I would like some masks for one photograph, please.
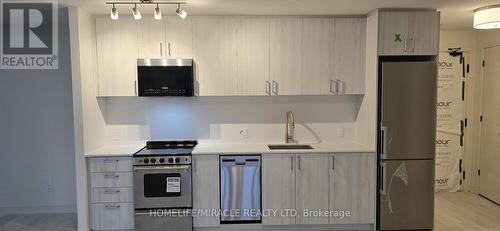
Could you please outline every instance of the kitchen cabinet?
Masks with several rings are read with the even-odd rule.
[[[193,23],[193,45],[194,57],[197,67],[196,73],[199,84],[199,90],[200,96],[212,96],[237,95],[237,61],[236,35],[237,19],[234,17],[220,17],[197,17],[192,19]]]
[[[193,208],[197,210],[201,210],[205,212],[210,211],[218,211],[220,207],[219,190],[219,155],[197,155],[193,157]],[[205,215],[207,216],[195,216],[193,219],[194,227],[203,227],[218,226],[220,218],[217,216]]]
[[[298,17],[279,17],[279,18],[270,18],[270,69],[271,91],[271,95],[301,95],[302,60],[302,18]]]
[[[379,55],[437,55],[439,43],[439,29],[440,21],[439,12],[433,11],[381,11],[379,14]]]
[[[307,211],[316,211],[321,210],[326,211],[330,209],[328,204],[329,198],[329,158],[329,154],[298,154],[297,157],[296,184],[297,182],[296,193],[296,207],[299,213],[297,220],[297,224],[328,224],[330,219],[326,216],[308,215],[304,213]]]
[[[364,94],[365,90],[365,70],[366,48],[366,18],[336,18],[334,25],[334,61],[335,65],[333,78],[332,81],[332,92],[339,95],[346,94]]]
[[[275,216],[264,216],[261,222],[265,225],[290,225],[295,224],[295,216],[282,216],[281,212],[287,209],[296,209],[295,201],[296,183],[295,168],[296,159],[295,154],[280,154],[278,155],[262,155],[262,202],[263,210],[272,209],[278,209],[278,214]]]
[[[138,21],[138,58],[165,58],[166,44],[165,20],[157,20],[147,17],[149,18],[144,18]]]
[[[269,70],[270,66],[269,57],[270,53],[269,32],[270,21],[268,17],[244,17],[239,20],[237,26],[237,65],[238,69],[237,80],[237,95],[271,95],[271,83],[269,77]]]
[[[367,224],[375,223],[375,207],[376,185],[376,155],[373,153],[338,153],[330,155],[332,165],[330,173],[330,210],[343,210],[350,211],[351,216],[342,218],[338,217],[330,217],[330,224]]]
[[[335,53],[334,46],[335,42],[334,31],[334,18],[304,18],[303,21],[302,44],[302,64],[301,89],[301,94],[308,95],[325,95],[334,93],[333,89],[334,69],[335,63],[333,58]]]
[[[89,183],[90,187],[89,192],[91,230],[134,230],[134,211],[132,169],[132,157],[114,157],[112,158],[88,158],[89,174]]]
[[[108,17],[97,17],[96,22],[97,50],[98,76],[98,92],[99,96],[136,96],[136,71],[138,52],[137,31],[137,22],[131,19],[121,19],[117,21],[113,21]]]
[[[171,16],[166,16],[166,43],[167,41],[166,50],[166,56],[173,58],[193,58],[193,49],[192,45],[193,41],[193,37],[192,16],[185,19],[180,18],[176,15]]]

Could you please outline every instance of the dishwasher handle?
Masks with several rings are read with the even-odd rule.
[[[231,156],[227,157],[221,157],[221,167],[232,167],[245,166],[249,166],[260,165],[260,156]]]

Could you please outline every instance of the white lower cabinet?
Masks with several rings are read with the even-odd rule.
[[[333,166],[330,175],[330,210],[340,210],[349,211],[350,215],[343,218],[339,217],[330,217],[330,223],[335,224],[370,224],[375,223],[376,174],[376,155],[373,153],[340,153],[331,155]]]
[[[263,155],[262,168],[262,204],[264,212],[269,209],[277,212],[276,216],[263,216],[263,225],[291,225],[296,224],[300,225],[357,224],[375,224],[375,192],[376,186],[375,177],[376,155],[372,153],[348,153],[330,154],[269,154]],[[288,210],[297,210],[297,216],[284,216]],[[330,212],[326,215],[320,212]]]
[[[276,216],[264,216],[261,222],[265,225],[290,225],[295,224],[295,217],[281,214],[283,212],[287,209],[296,209],[295,198],[296,179],[295,174],[295,154],[279,154],[275,155],[262,155],[262,201],[263,211],[278,209]]]
[[[193,209],[199,212],[204,212],[216,211],[220,208],[219,189],[219,155],[197,155],[193,157]],[[193,217],[194,227],[203,227],[218,226],[220,222],[220,217],[199,213]]]
[[[88,158],[89,174],[90,216],[91,230],[134,230],[134,212],[132,168],[132,157],[118,157],[116,158]]]

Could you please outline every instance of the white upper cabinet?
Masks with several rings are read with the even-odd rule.
[[[193,58],[193,48],[192,44],[193,40],[193,33],[192,20],[190,16],[185,19],[183,19],[175,15],[176,16],[166,16],[166,54],[167,57],[176,58]]]
[[[193,44],[194,58],[197,65],[197,78],[199,82],[199,88],[200,96],[213,96],[238,95],[237,82],[236,30],[237,22],[237,18],[233,17],[224,17],[192,17],[193,27]]]
[[[237,86],[238,87],[237,94],[240,95],[271,95],[271,85],[269,81],[269,69],[270,65],[269,58],[270,53],[269,32],[269,19],[266,17],[243,17],[238,22],[237,29],[237,61],[238,73],[237,77],[238,81]]]
[[[303,21],[302,46],[302,66],[301,93],[305,95],[333,94],[334,66],[335,63],[333,58],[335,53],[334,50],[334,18],[304,18]]]
[[[166,44],[165,40],[166,36],[165,29],[165,20],[155,20],[150,17],[145,17],[138,21],[138,58],[162,58],[166,57],[165,53],[166,49]]]
[[[439,43],[439,29],[440,21],[439,12],[433,11],[381,11],[379,14],[379,55],[437,55]]]
[[[334,32],[335,42],[334,51],[335,49],[334,61],[335,65],[332,91],[337,94],[364,94],[365,90],[365,68],[366,46],[366,18],[337,18],[335,21]]]
[[[97,17],[96,22],[97,46],[98,78],[98,90],[99,96],[136,96],[136,81],[137,71],[136,71],[138,52],[137,31],[137,22],[131,19],[122,19],[114,21],[107,17]]]
[[[288,18],[284,17],[270,18],[270,69],[271,91],[273,95],[301,95],[302,59],[302,18],[298,17],[292,17]]]

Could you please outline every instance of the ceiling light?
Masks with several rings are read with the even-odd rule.
[[[139,20],[143,17],[142,16],[138,8],[137,7],[136,3],[132,9],[133,16],[135,20]]]
[[[158,5],[157,3],[157,5],[154,12],[154,19],[157,20],[161,20],[162,17],[160,9]]]
[[[480,8],[474,10],[474,18],[473,27],[476,29],[495,29],[500,28],[500,5],[491,5],[493,6],[488,6]]]
[[[117,20],[119,18],[117,10],[114,4],[113,5],[113,6],[111,10],[110,16],[112,20]]]
[[[187,12],[181,9],[181,7],[179,3],[178,5],[178,9],[177,7],[176,13],[180,18],[185,19],[187,16]]]

